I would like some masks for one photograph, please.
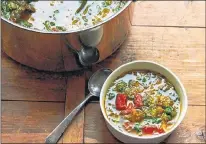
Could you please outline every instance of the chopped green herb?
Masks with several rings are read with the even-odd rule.
[[[152,120],[152,124],[153,123],[159,124],[161,122],[161,118],[153,118]]]
[[[27,21],[23,20],[22,20],[18,22],[20,23],[19,24],[22,26],[29,28],[33,26],[32,24]]]
[[[54,12],[55,14],[59,13],[59,10],[55,10]]]
[[[134,128],[136,131],[137,132],[141,132],[140,125],[139,123],[136,123],[134,127]]]
[[[146,78],[144,77],[142,80],[142,82],[146,82]]]
[[[50,22],[51,27],[52,26],[55,26],[55,23],[54,22]]]
[[[65,28],[61,26],[56,26],[57,29],[61,31],[66,31],[66,28]]]
[[[108,98],[110,100],[112,100],[115,96],[115,94],[113,93],[109,93]]]
[[[50,22],[48,21],[46,21],[43,23],[46,29],[50,31],[51,29]]]

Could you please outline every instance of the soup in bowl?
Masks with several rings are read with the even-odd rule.
[[[185,90],[182,84],[175,74],[163,66],[153,62],[145,61],[134,61],[121,66],[114,71],[107,79],[103,85],[100,97],[100,103],[102,112],[106,121],[108,127],[112,134],[116,137],[121,141],[127,143],[158,143],[164,140],[180,123],[185,115],[187,108],[187,98]]]

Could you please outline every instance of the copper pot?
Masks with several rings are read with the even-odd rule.
[[[127,37],[131,25],[130,18],[132,17],[133,9],[133,3],[130,1],[128,1],[124,8],[112,17],[95,26],[85,29],[79,29],[78,31],[62,32],[44,32],[23,27],[9,21],[3,18],[1,27],[2,33],[2,49],[8,56],[22,64],[31,67],[41,70],[58,72],[65,71],[70,71],[82,69],[84,67],[94,64],[103,60],[109,56],[118,49]]]

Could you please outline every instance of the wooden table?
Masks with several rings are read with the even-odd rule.
[[[128,39],[116,53],[104,61],[90,69],[82,71],[65,73],[55,73],[43,72],[32,69],[15,62],[2,53],[2,109],[2,143],[9,143],[13,142],[24,143],[40,143],[44,142],[45,138],[63,119],[85,96],[87,92],[87,80],[90,75],[99,68],[106,67],[114,69],[123,64],[135,60],[151,60],[159,63],[169,68],[176,73],[183,83],[187,91],[189,102],[189,107],[186,117],[180,125],[171,135],[166,141],[172,143],[188,143],[192,142],[194,143],[205,142],[201,133],[205,133],[205,29],[205,1],[194,1],[186,5],[183,1],[162,1],[158,2],[153,1],[137,2],[135,8],[134,17],[132,21],[133,25]],[[98,102],[91,102],[85,108],[76,118],[68,128],[64,135],[58,143],[120,143],[110,133],[107,128],[103,119]]]

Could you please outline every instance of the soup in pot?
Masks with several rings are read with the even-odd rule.
[[[177,121],[178,117],[180,113],[180,99],[174,87],[165,77],[160,74],[154,72],[148,71],[133,71],[125,74],[115,80],[110,87],[105,97],[105,101],[104,105],[106,114],[111,124],[121,131],[125,133],[129,133],[134,135],[143,136],[156,135],[164,133],[172,128]]]
[[[124,7],[127,1],[104,0],[102,1],[97,0],[95,1],[85,0],[73,1],[53,0],[49,1],[31,0],[1,0],[1,10],[3,17],[20,25],[29,28],[45,31],[65,31],[76,30],[95,25],[107,19],[116,13]]]

